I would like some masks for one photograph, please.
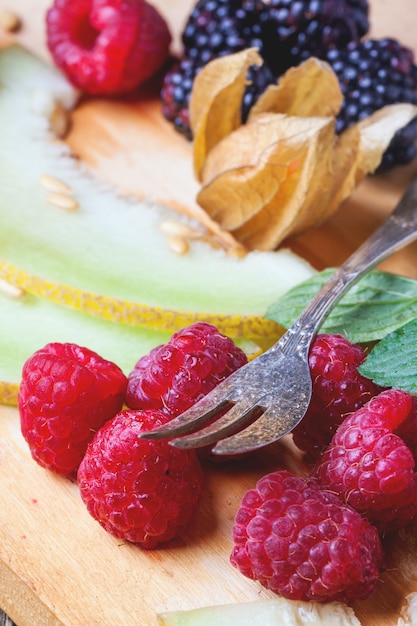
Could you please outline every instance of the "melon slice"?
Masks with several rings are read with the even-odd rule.
[[[210,321],[231,337],[264,338],[279,334],[277,324],[262,318],[267,306],[281,294],[315,272],[307,262],[286,249],[275,252],[251,252],[243,258],[236,258],[201,241],[192,241],[190,251],[184,255],[175,254],[167,244],[167,239],[161,230],[162,222],[182,221],[197,228],[201,226],[178,214],[175,210],[130,197],[121,197],[95,178],[71,154],[67,145],[52,135],[48,116],[57,100],[67,107],[73,106],[78,95],[57,71],[21,48],[15,46],[0,52],[0,118],[2,122],[2,139],[0,155],[0,221],[0,277],[34,294],[102,318],[152,329],[175,330],[198,319]],[[45,190],[38,182],[44,174],[56,177],[71,187],[79,210],[67,211],[50,203]]]
[[[312,626],[361,626],[352,608],[340,603],[322,604],[291,601],[281,598],[272,600],[259,600],[237,604],[231,604],[200,608],[192,610],[167,612],[158,615],[158,623],[162,626],[289,626],[301,626],[305,624]]]
[[[27,358],[36,350],[51,341],[72,342],[85,346],[95,351],[105,358],[114,362],[127,374],[131,371],[137,360],[155,346],[168,341],[171,333],[164,331],[159,331],[119,324],[102,319],[97,319],[74,310],[66,308],[27,293],[20,298],[13,298],[0,293],[0,401],[4,404],[16,405],[22,367]]]

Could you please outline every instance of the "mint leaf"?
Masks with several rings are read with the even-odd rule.
[[[348,337],[351,341],[356,343],[377,341],[417,317],[417,281],[389,273],[375,270],[368,273],[355,285],[349,290],[322,325],[320,332],[339,333]],[[274,321],[287,328],[293,323],[335,269],[330,269],[317,274],[288,292],[268,308],[265,317]]]
[[[359,368],[360,373],[366,377],[370,378],[376,383],[382,386],[392,387],[406,391],[412,394],[417,394],[417,319],[415,319],[388,335],[375,346]]]

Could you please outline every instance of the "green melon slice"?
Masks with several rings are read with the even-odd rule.
[[[242,259],[235,258],[200,241],[194,242],[189,253],[183,256],[175,254],[169,247],[160,227],[162,221],[183,219],[172,209],[131,198],[121,197],[92,176],[71,154],[67,146],[53,137],[49,128],[48,113],[56,99],[71,108],[78,95],[57,71],[17,46],[0,52],[0,117],[2,128],[0,159],[0,276],[34,294],[96,316],[123,323],[173,331],[198,319],[209,320],[230,336],[261,338],[277,331],[275,323],[262,318],[266,308],[280,295],[315,272],[307,262],[285,249],[278,252],[252,252]],[[46,174],[54,176],[71,186],[80,207],[76,212],[63,211],[47,202],[45,189],[39,184],[39,177]]]
[[[117,363],[127,375],[140,357],[148,352],[155,346],[168,341],[171,333],[164,331],[159,331],[119,324],[107,320],[94,318],[72,309],[68,309],[28,293],[20,298],[13,298],[0,293],[0,401],[4,404],[16,405],[22,367],[27,358],[35,351],[49,342],[73,342],[87,347],[95,351],[105,358]]]
[[[361,626],[352,608],[340,603],[334,603],[324,604],[290,601],[283,598],[278,598],[273,600],[259,600],[237,604],[230,604],[207,607],[191,610],[165,612],[158,615],[158,623],[162,626],[296,626],[307,624],[311,626]]]

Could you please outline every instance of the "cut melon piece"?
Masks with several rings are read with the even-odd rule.
[[[264,338],[279,334],[277,324],[262,318],[269,304],[285,291],[311,276],[314,270],[307,262],[286,249],[275,252],[251,252],[243,258],[236,258],[201,241],[193,241],[188,254],[178,255],[171,250],[160,226],[165,221],[184,221],[196,228],[201,227],[172,209],[131,198],[121,197],[91,175],[71,154],[67,145],[54,138],[49,127],[48,116],[56,101],[71,107],[78,95],[57,71],[17,46],[0,52],[0,116],[2,120],[2,141],[0,155],[0,176],[2,192],[0,198],[0,277],[34,294],[96,316],[123,323],[173,331],[199,319],[210,321],[231,337]],[[75,211],[66,211],[47,201],[47,193],[38,181],[44,174],[56,177],[70,186],[79,209]]]
[[[16,405],[22,367],[27,358],[35,351],[49,342],[73,342],[87,347],[95,351],[105,358],[114,362],[127,374],[131,371],[137,360],[155,346],[168,341],[172,333],[118,324],[102,319],[97,319],[28,294],[20,298],[13,298],[0,293],[0,401],[4,404]]]
[[[158,614],[158,623],[163,626],[299,626],[306,624],[310,626],[361,626],[352,608],[340,603],[321,604],[291,601],[281,598],[271,600],[259,600],[243,603],[214,606],[185,611],[175,611]]]

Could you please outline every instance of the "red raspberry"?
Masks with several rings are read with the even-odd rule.
[[[178,415],[200,399],[234,371],[247,362],[247,358],[244,352],[234,344],[232,340],[219,332],[217,328],[208,323],[200,322],[191,325],[174,334],[168,343],[154,348],[150,353],[139,360],[130,374],[126,396],[126,403],[131,408],[145,409],[150,408],[161,409],[172,416]]]
[[[370,380],[359,374],[358,368],[365,358],[365,354],[362,348],[341,335],[321,334],[316,337],[312,345],[309,356],[309,363],[313,386],[313,394],[307,413],[301,422],[293,431],[293,439],[298,448],[306,452],[306,461],[311,462],[316,461],[324,448],[330,441],[338,426],[348,414],[358,409],[381,390]]]
[[[117,95],[133,90],[160,70],[168,58],[171,36],[167,23],[157,10],[145,0],[55,0],[53,6],[48,10],[46,19],[48,47],[56,64],[75,86],[88,93],[96,95]]]
[[[154,548],[157,544],[168,541],[187,525],[195,511],[201,492],[203,476],[200,463],[195,452],[176,449],[166,441],[147,441],[139,437],[141,433],[166,423],[170,418],[160,410],[136,411],[126,410],[117,415],[98,431],[89,446],[78,472],[78,482],[82,498],[93,518],[97,520],[103,528],[117,538],[138,544],[144,548]]]
[[[412,408],[408,416],[394,431],[406,444],[409,447],[413,454],[415,462],[417,463],[417,397],[413,396],[412,401],[413,403]]]
[[[50,343],[33,354],[24,364],[18,400],[22,433],[29,445],[33,458],[42,466],[63,475],[71,475],[75,473],[90,441],[98,429],[122,408],[127,379],[118,366],[104,359],[91,350],[69,343]]]
[[[375,397],[366,405],[345,419],[338,429],[316,468],[314,474],[322,486],[340,495],[344,501],[353,507],[377,526],[381,532],[396,530],[408,524],[417,514],[417,476],[414,470],[415,464],[412,452],[400,437],[392,432],[409,416],[412,406],[412,398],[408,393],[396,390],[387,390]]]
[[[364,599],[371,595],[375,589],[383,562],[383,553],[377,530],[366,520],[350,507],[341,503],[337,496],[327,491],[322,491],[313,479],[296,477],[287,471],[276,471],[261,478],[254,489],[249,490],[243,498],[237,513],[233,530],[234,548],[231,555],[231,563],[248,577],[256,580],[279,595],[295,600],[312,600],[321,602],[337,600],[344,601]]]

